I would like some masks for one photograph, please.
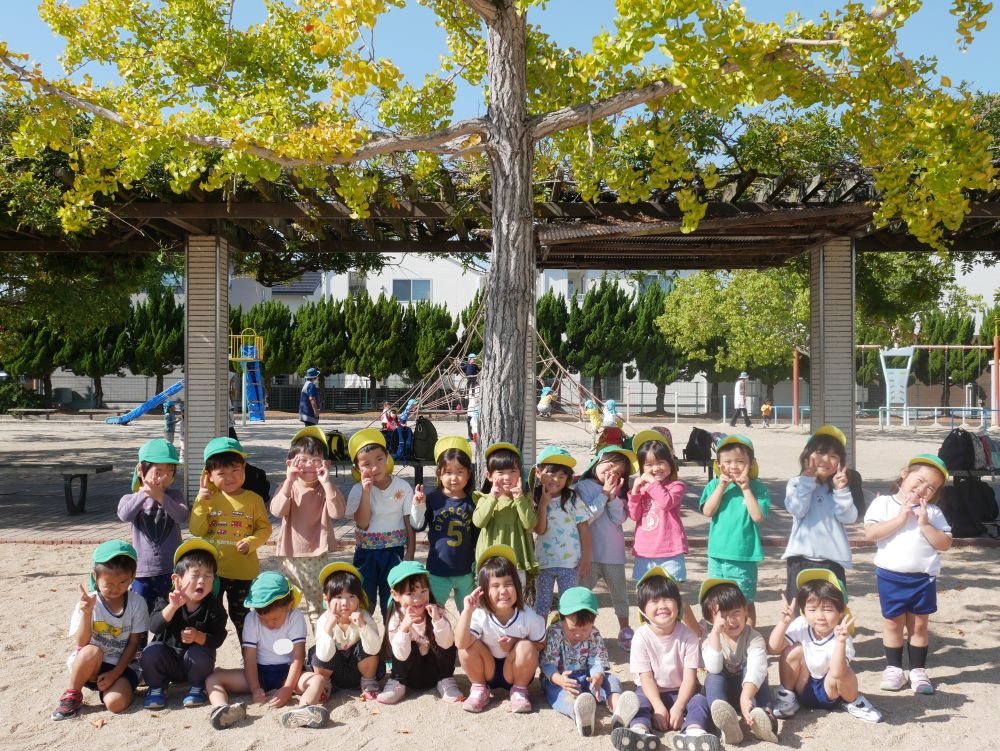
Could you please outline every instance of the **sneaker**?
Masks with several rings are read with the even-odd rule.
[[[774,716],[778,718],[785,718],[792,717],[799,709],[799,703],[795,694],[793,691],[780,687],[775,691],[775,701],[773,709]]]
[[[777,720],[762,707],[754,707],[750,713],[750,733],[757,739],[763,741],[777,744],[779,741],[777,733],[778,725]]]
[[[326,724],[329,718],[329,712],[325,707],[318,705],[309,705],[284,712],[280,718],[280,722],[283,727],[288,728],[302,727],[305,728],[321,728]]]
[[[149,688],[143,703],[144,708],[150,710],[157,710],[164,709],[166,705],[165,689],[161,688]]]
[[[623,691],[619,697],[616,703],[614,711],[611,718],[611,725],[612,729],[618,726],[628,727],[638,712],[639,710],[639,701],[636,693],[632,691]]]
[[[67,689],[60,698],[58,706],[51,715],[51,719],[56,720],[62,720],[74,717],[78,715],[83,703],[82,691]]]
[[[576,697],[573,708],[575,721],[577,730],[581,736],[588,737],[592,736],[594,732],[596,716],[597,702],[593,694],[586,692],[582,692]]]
[[[491,697],[488,689],[485,684],[472,684],[468,698],[463,702],[462,706],[465,711],[476,713],[482,712],[488,704]]]
[[[210,715],[210,724],[217,730],[222,730],[246,718],[246,705],[243,703],[236,703],[232,704],[227,704],[214,707]]]
[[[437,683],[437,690],[441,699],[449,702],[458,703],[462,702],[465,698],[453,677],[449,677],[441,680]]]
[[[882,719],[882,715],[862,694],[858,694],[857,699],[849,703],[845,702],[844,706],[847,712],[854,717],[863,721],[871,723],[879,723]]]
[[[922,668],[911,668],[909,675],[909,682],[912,689],[915,694],[929,695],[934,694],[935,690],[927,674],[926,669]]]
[[[704,731],[690,730],[689,731],[680,733],[675,733],[672,738],[672,742],[673,748],[677,751],[720,751],[721,747],[718,737]]]
[[[891,691],[898,691],[904,688],[907,684],[906,676],[901,668],[893,666],[887,666],[883,672],[879,689]]]
[[[204,687],[200,686],[190,686],[188,691],[182,701],[182,706],[186,708],[193,708],[200,707],[206,704],[208,700]]]
[[[632,640],[634,636],[634,632],[630,627],[626,627],[620,630],[617,641],[620,648],[626,651],[630,650]]]
[[[384,689],[376,697],[379,703],[390,705],[398,703],[404,696],[407,688],[401,683],[394,679],[389,679],[386,683]]]
[[[636,726],[636,728],[617,727],[611,733],[611,744],[619,751],[657,751],[661,746],[659,738],[649,733],[643,728]]]
[[[528,713],[532,711],[532,705],[526,690],[518,690],[512,689],[510,693],[510,706],[509,711],[512,713]]]
[[[720,733],[722,742],[727,745],[742,743],[744,735],[740,725],[740,719],[735,709],[725,700],[716,700],[711,703],[710,713],[713,722]]]
[[[364,701],[375,701],[377,698],[380,690],[379,689],[378,681],[374,679],[362,678],[361,685],[362,697]]]

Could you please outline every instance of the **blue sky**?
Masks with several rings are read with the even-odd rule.
[[[990,91],[1000,90],[1000,67],[996,63],[996,51],[1000,46],[1000,10],[991,11],[988,28],[979,34],[973,46],[964,54],[957,48],[954,18],[946,11],[951,4],[941,0],[926,0],[924,9],[911,22],[902,39],[902,48],[908,56],[933,55],[939,59],[939,71],[956,82],[967,80],[977,88]],[[443,33],[433,25],[433,14],[411,0],[406,10],[389,12],[376,29],[376,50],[379,55],[391,58],[413,81],[419,81],[425,73],[438,68],[438,56],[444,49]],[[528,19],[540,25],[562,45],[589,49],[592,36],[603,28],[611,28],[614,12],[612,0],[550,0],[545,11],[534,10]],[[59,73],[57,58],[63,46],[38,17],[34,3],[27,0],[5,0],[4,22],[0,37],[14,50],[28,53],[50,76]],[[743,0],[752,19],[781,21],[789,10],[796,10],[806,17],[815,17],[824,9],[832,9],[841,4],[835,0]],[[460,90],[455,115],[463,118],[481,113],[482,95],[476,90]],[[262,0],[237,0],[237,21],[244,26],[262,19]],[[90,70],[91,74],[100,82],[100,71]]]

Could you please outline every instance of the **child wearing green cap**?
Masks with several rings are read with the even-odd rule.
[[[893,486],[893,494],[880,496],[873,501],[864,518],[866,539],[877,541],[878,548],[874,561],[883,621],[883,641],[887,664],[882,678],[881,689],[899,691],[907,685],[907,679],[902,670],[903,635],[908,633],[909,683],[915,694],[934,694],[934,688],[925,670],[928,648],[928,618],[937,610],[936,581],[941,567],[940,554],[952,546],[951,527],[935,502],[949,476],[947,468],[937,456],[924,454],[912,458]]]
[[[83,703],[81,690],[85,686],[98,691],[101,700],[109,711],[119,714],[129,707],[138,683],[138,675],[129,665],[138,651],[140,638],[148,631],[149,615],[143,598],[129,591],[136,569],[136,552],[132,545],[122,541],[114,540],[100,544],[92,554],[93,568],[89,587],[80,586],[80,598],[71,617],[69,633],[74,639],[75,647],[67,662],[70,673],[70,685],[63,693],[56,709],[51,716],[54,721],[77,716]]]
[[[201,476],[199,492],[190,516],[189,529],[192,535],[205,538],[219,550],[218,571],[221,593],[225,594],[229,616],[237,630],[237,636],[241,638],[247,611],[244,602],[248,595],[251,582],[260,571],[257,549],[268,541],[272,530],[264,500],[257,493],[244,489],[246,453],[236,438],[218,437],[210,440],[204,451],[205,466]]]
[[[242,669],[218,669],[208,677],[207,688],[212,710],[209,723],[216,729],[224,729],[246,717],[246,704],[229,702],[229,692],[250,693],[253,703],[275,708],[285,707],[295,694],[301,696],[298,708],[283,713],[280,718],[282,726],[320,728],[326,723],[329,713],[318,701],[327,682],[317,674],[304,671],[306,652],[306,617],[298,608],[302,592],[290,585],[285,577],[274,571],[264,571],[253,580],[244,604],[249,609],[241,642],[244,665]],[[269,700],[267,692],[274,692]]]
[[[190,510],[180,491],[171,488],[179,461],[177,450],[164,439],[155,439],[142,444],[138,453],[139,461],[134,471],[131,493],[123,496],[118,503],[118,516],[120,520],[131,524],[133,545],[137,553],[137,571],[131,589],[144,599],[151,614],[156,598],[165,597],[170,593],[174,554],[181,542],[181,528],[188,521]]]

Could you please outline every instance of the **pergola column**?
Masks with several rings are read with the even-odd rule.
[[[533,288],[532,305],[527,328],[528,339],[525,350],[525,369],[526,383],[523,407],[524,422],[523,455],[522,459],[524,468],[527,469],[534,465],[536,455],[537,383],[536,354],[537,348],[535,319],[537,300],[536,288]]]
[[[210,439],[228,434],[228,307],[229,243],[224,237],[210,235],[188,236],[186,243],[185,368],[185,414],[186,486],[189,500],[193,500],[198,493],[203,451]]]
[[[811,275],[810,298],[811,319],[810,364],[810,424],[813,431],[826,424],[836,425],[848,438],[847,452],[849,465],[854,467],[855,425],[855,284],[854,243],[852,239],[840,237],[829,240],[811,251]]]

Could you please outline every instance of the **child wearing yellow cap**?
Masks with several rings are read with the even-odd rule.
[[[949,476],[947,468],[936,455],[922,454],[912,458],[893,486],[893,494],[880,496],[873,501],[865,516],[865,537],[877,542],[878,548],[875,558],[876,578],[883,619],[883,642],[887,663],[880,688],[897,691],[906,686],[907,679],[902,670],[903,633],[908,631],[909,683],[915,694],[933,694],[934,690],[926,671],[929,615],[937,610],[936,581],[941,565],[939,553],[948,550],[952,544],[951,528],[935,501]]]
[[[538,519],[535,507],[531,499],[523,491],[521,452],[510,443],[496,443],[485,449],[486,477],[482,492],[474,492],[475,504],[473,522],[480,530],[476,550],[477,559],[481,558],[484,551],[496,545],[505,545],[513,550],[521,586],[526,586],[527,577],[537,576],[539,569],[535,554],[532,533]]]

